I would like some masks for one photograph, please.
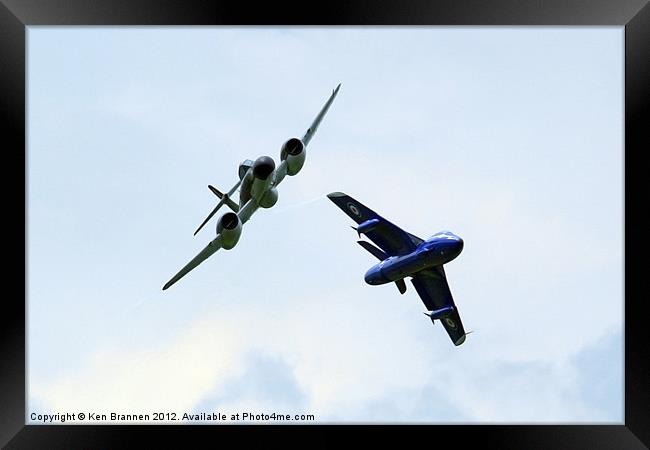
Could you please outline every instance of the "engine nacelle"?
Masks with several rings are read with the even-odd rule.
[[[276,188],[271,188],[265,193],[259,203],[259,206],[263,208],[270,208],[275,205],[278,199],[278,192]]]
[[[222,247],[227,250],[232,249],[237,243],[241,235],[242,229],[242,223],[238,216],[233,212],[228,212],[221,217],[217,223],[216,232],[222,236]]]
[[[304,164],[305,160],[306,152],[304,143],[299,138],[291,138],[282,145],[281,152],[281,161],[287,160],[287,175],[293,176],[299,172]]]

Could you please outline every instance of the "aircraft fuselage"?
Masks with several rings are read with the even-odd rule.
[[[449,231],[436,234],[429,239],[423,242],[412,252],[406,255],[389,257],[369,269],[364,276],[366,283],[373,285],[379,285],[393,282],[415,274],[425,269],[445,264],[453,260],[462,252],[463,246],[463,240]]]

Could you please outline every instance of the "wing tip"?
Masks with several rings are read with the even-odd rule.
[[[340,192],[336,191],[338,192],[333,192],[329,194],[327,194],[327,197],[331,199],[348,196],[342,192]]]
[[[164,291],[166,290],[178,281],[178,280],[183,277],[177,278],[176,276],[170,280],[163,286],[162,290]]]

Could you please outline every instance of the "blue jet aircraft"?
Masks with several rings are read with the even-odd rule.
[[[443,265],[453,260],[461,253],[464,244],[462,239],[449,231],[443,231],[434,235],[426,241],[403,230],[346,194],[339,192],[327,194],[333,202],[359,225],[355,228],[359,236],[363,233],[380,248],[362,239],[356,242],[381,261],[366,272],[365,281],[372,286],[395,282],[401,294],[406,292],[405,278],[410,276],[413,285],[428,310],[426,314],[434,324],[436,319],[440,320],[454,344],[458,346],[464,342],[467,334],[464,329],[448,285]]]

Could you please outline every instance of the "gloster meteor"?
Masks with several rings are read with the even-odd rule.
[[[340,83],[333,92],[302,138],[294,137],[289,139],[282,145],[280,153],[280,162],[277,166],[272,158],[268,156],[260,156],[254,161],[246,159],[239,165],[238,172],[239,181],[225,194],[208,184],[208,188],[221,200],[194,233],[195,235],[215,214],[224,205],[231,209],[220,217],[216,225],[216,237],[196,256],[163,286],[163,290],[167,289],[221,248],[228,250],[234,248],[240,238],[243,226],[259,208],[270,208],[274,206],[278,199],[277,187],[287,175],[293,176],[299,173],[305,162],[307,146],[340,89]],[[239,202],[234,201],[231,197],[239,187]]]

